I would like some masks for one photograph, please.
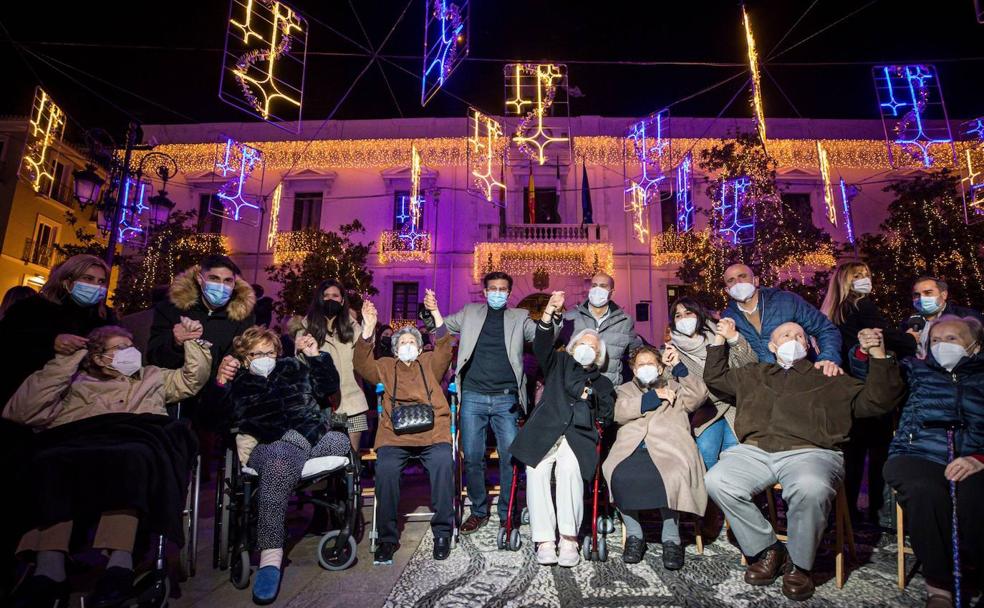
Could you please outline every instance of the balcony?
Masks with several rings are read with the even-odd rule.
[[[510,224],[503,226],[496,224],[480,224],[479,240],[489,242],[608,242],[608,236],[607,225],[595,224]]]
[[[57,253],[52,243],[45,241],[39,241],[28,237],[25,241],[24,251],[21,259],[26,263],[34,264],[46,268],[50,268],[54,265]]]

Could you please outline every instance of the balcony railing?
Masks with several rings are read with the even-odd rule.
[[[35,264],[46,268],[50,268],[54,264],[57,253],[51,243],[27,238],[25,244],[22,260],[26,263]]]
[[[504,226],[497,224],[480,224],[480,239],[489,242],[608,242],[608,234],[607,225],[595,224],[508,224]]]

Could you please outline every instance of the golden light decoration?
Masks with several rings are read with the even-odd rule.
[[[389,325],[395,332],[406,327],[412,327],[416,328],[417,324],[417,321],[413,319],[390,319]]]
[[[429,263],[431,259],[431,236],[429,232],[415,232],[411,235],[404,231],[391,230],[393,231],[382,231],[379,238],[379,246],[378,259],[380,264],[388,264],[394,262],[420,262]]]
[[[274,248],[279,226],[279,217],[283,188],[282,180],[273,191],[271,199],[270,222],[267,240],[267,248]]]
[[[597,272],[604,272],[610,274],[614,273],[614,259],[613,246],[609,243],[498,243],[482,242],[475,245],[473,260],[473,278],[477,283],[486,272],[499,271],[520,275],[530,274],[536,270],[541,270],[552,275],[587,277]]]
[[[673,230],[653,235],[651,242],[652,264],[656,266],[679,265],[702,243],[710,239],[710,232],[706,229],[701,231],[692,231],[685,233],[680,233]]]
[[[410,214],[411,226],[414,228],[419,227],[420,223],[422,197],[420,193],[420,183],[422,168],[421,157],[415,145],[413,145],[411,152],[411,172],[410,179],[411,183],[410,200]]]
[[[984,220],[984,183],[981,179],[982,172],[979,168],[975,169],[970,148],[966,148],[965,152],[967,175],[961,178],[961,187],[964,206],[965,222],[971,224]]]
[[[778,272],[786,274],[797,274],[802,282],[806,277],[806,275],[818,270],[831,269],[836,266],[837,260],[830,245],[824,244],[815,251],[802,255],[791,257],[778,266]]]
[[[62,140],[66,122],[66,115],[53,101],[41,87],[36,87],[20,171],[21,178],[30,183],[35,192],[40,192],[42,185],[42,181],[46,180],[50,183],[54,178],[52,173],[53,165],[50,152],[53,145]]]
[[[650,234],[649,220],[647,208],[647,198],[645,190],[637,183],[633,181],[630,187],[629,209],[633,217],[633,237],[641,243],[645,243]]]
[[[208,254],[218,252],[227,255],[231,252],[229,236],[219,233],[196,233],[179,239],[173,244],[162,238],[152,238],[144,251],[144,256],[141,261],[141,271],[136,278],[141,292],[148,294],[155,285],[171,283],[176,272],[185,270],[174,268],[175,255],[164,255],[163,259],[166,263],[165,276],[157,276],[158,265],[161,260],[165,250],[170,251],[177,249],[194,252],[198,255],[192,257],[200,258]]]
[[[274,264],[279,265],[293,261],[302,259],[315,248],[319,234],[317,231],[292,231],[290,232],[280,232],[276,235],[274,245]]]
[[[516,64],[516,89],[517,99],[506,101],[507,113],[511,104],[518,110],[514,113],[520,114],[523,104],[532,102],[532,106],[518,125],[512,140],[526,156],[542,165],[546,163],[545,148],[553,143],[570,142],[569,137],[554,137],[546,132],[544,126],[544,116],[553,104],[560,81],[564,79],[566,66],[551,64]],[[531,77],[535,79],[535,99],[530,101],[524,100],[521,96],[521,82]],[[506,65],[507,73],[512,66]]]
[[[822,187],[823,199],[827,217],[831,224],[836,227],[838,225],[837,216],[837,211],[830,171],[830,164],[827,153],[819,139],[816,144]]]
[[[751,73],[752,87],[752,107],[755,119],[756,128],[762,144],[766,146],[766,127],[761,87],[761,78],[758,55],[749,17],[743,5],[742,11],[748,58]]]
[[[473,108],[469,108],[469,131],[468,146],[470,174],[472,178],[468,189],[479,192],[488,202],[494,202],[493,192],[497,189],[506,190],[506,184],[497,180],[494,175],[493,160],[502,152],[503,144],[502,138],[503,132],[501,123]]]

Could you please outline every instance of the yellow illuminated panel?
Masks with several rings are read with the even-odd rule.
[[[630,210],[633,216],[633,237],[641,243],[645,243],[650,234],[649,221],[646,202],[646,193],[640,185],[632,181],[630,189]]]
[[[837,210],[833,187],[830,172],[830,164],[826,150],[818,139],[816,143],[817,155],[819,163],[822,186],[823,198],[827,217],[833,226],[837,227]]]
[[[247,100],[263,119],[269,119],[271,112],[271,105],[275,99],[281,99],[300,108],[301,99],[284,92],[280,88],[276,74],[278,59],[289,51],[293,37],[303,32],[302,22],[295,12],[280,2],[264,3],[259,0],[246,0],[244,7],[246,13],[243,20],[230,19],[230,25],[240,29],[243,45],[253,49],[239,58],[232,70],[240,85]],[[270,18],[258,12],[270,12]],[[251,38],[256,38],[255,42],[251,46]],[[250,72],[260,72],[256,77]]]
[[[523,64],[514,64],[514,97],[506,101],[506,113],[520,115],[524,114],[524,106],[534,104],[531,100],[525,99],[522,94]]]
[[[468,141],[470,156],[470,170],[474,187],[478,189],[488,202],[493,202],[493,193],[496,188],[506,190],[506,185],[495,178],[493,161],[500,146],[503,133],[500,123],[475,109],[469,108],[470,133]]]
[[[66,115],[52,100],[44,90],[39,87],[36,89],[21,166],[21,177],[30,183],[36,192],[41,190],[43,181],[47,178],[49,185],[52,179],[51,147],[62,139],[66,121]]]
[[[967,175],[961,179],[961,184],[965,208],[965,218],[968,223],[975,223],[984,219],[984,183],[981,179],[982,172],[979,168],[975,170],[971,153],[971,149],[967,148],[965,151],[967,171]]]
[[[759,60],[749,18],[743,6],[742,10],[744,27],[748,52],[748,57],[749,65],[752,77],[752,104],[757,131],[763,146],[766,146],[766,125],[761,90],[761,77],[759,65]]]
[[[420,192],[420,181],[422,169],[421,157],[415,145],[413,145],[411,153],[411,181],[410,206],[411,224],[414,228],[419,227],[420,223],[422,198]]]
[[[551,275],[588,277],[597,272],[611,274],[614,270],[613,246],[609,243],[485,243],[476,243],[473,260],[473,278],[476,282],[486,273],[494,270],[519,275],[529,275],[535,270],[542,270]]]
[[[535,86],[536,96],[532,108],[520,122],[512,140],[528,157],[542,165],[546,162],[545,149],[549,144],[569,141],[569,137],[554,137],[546,132],[544,126],[544,116],[552,104],[558,84],[563,78],[564,74],[555,64],[524,64],[522,68],[523,74],[518,76],[517,83],[529,74],[535,76]]]
[[[273,192],[271,200],[270,221],[267,243],[267,248],[273,248],[275,244],[279,226],[279,216],[283,187],[283,182],[280,182]]]
[[[381,264],[388,264],[394,262],[407,262],[414,261],[427,263],[431,261],[431,234],[426,232],[409,234],[403,231],[394,230],[382,232],[379,239],[379,246],[378,259]]]

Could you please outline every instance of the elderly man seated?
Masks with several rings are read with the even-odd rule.
[[[757,363],[735,369],[728,366],[728,348],[721,323],[707,354],[704,379],[710,391],[736,399],[735,431],[741,444],[722,453],[720,461],[704,478],[709,496],[723,509],[743,553],[750,558],[744,581],[752,585],[770,585],[782,574],[784,595],[795,600],[806,600],[815,593],[810,571],[827,521],[828,512],[844,475],[843,457],[839,447],[846,441],[853,417],[868,417],[886,413],[901,403],[906,391],[896,360],[886,354],[880,331],[867,329],[858,333],[861,347],[871,360],[867,383],[844,375],[829,377],[807,360],[808,342],[803,328],[795,323],[783,323],[772,332],[768,348],[776,357],[775,364]],[[752,500],[754,496],[780,482],[787,505],[788,539],[787,547],[778,542],[772,526]]]

